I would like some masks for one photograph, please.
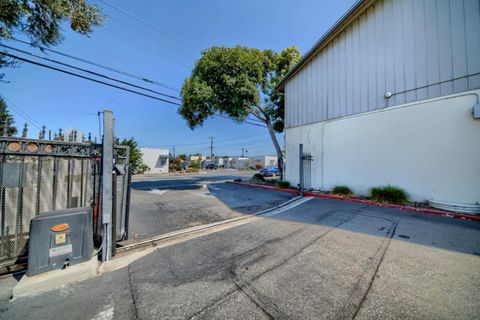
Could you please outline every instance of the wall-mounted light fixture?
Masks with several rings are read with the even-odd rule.
[[[386,92],[385,92],[384,96],[387,100],[388,99],[392,97],[392,93],[388,91]]]

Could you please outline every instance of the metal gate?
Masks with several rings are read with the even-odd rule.
[[[26,263],[30,222],[32,218],[43,212],[68,208],[85,207],[92,207],[92,225],[95,245],[99,247],[102,241],[102,145],[87,141],[83,143],[36,139],[0,137],[0,273],[6,272],[13,266]],[[117,241],[128,238],[128,214],[130,187],[129,146],[114,146],[114,164],[112,189],[119,191],[112,194],[112,224],[115,231],[112,238]],[[113,244],[112,255],[116,251]]]
[[[303,148],[303,144],[300,144],[299,147],[299,189],[300,195],[304,196],[303,195],[304,190],[308,190],[312,188],[312,172],[311,168],[313,160],[312,154],[308,152],[304,152]]]

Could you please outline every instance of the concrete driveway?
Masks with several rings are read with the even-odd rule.
[[[124,268],[75,285],[68,285],[57,291],[16,300],[0,307],[0,317],[6,319],[57,319],[59,314],[68,315],[69,319],[355,319],[478,319],[480,315],[480,223],[324,199],[314,199],[297,207],[276,215],[258,219],[253,222],[160,249]]]
[[[273,207],[292,198],[290,194],[260,190],[224,183],[224,181],[253,176],[253,171],[221,170],[213,170],[196,175],[182,176],[150,176],[137,177],[132,185],[132,193],[130,223],[130,242],[134,242],[139,240],[198,225],[206,224],[257,212]]]

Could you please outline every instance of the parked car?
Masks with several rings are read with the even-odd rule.
[[[278,167],[265,167],[261,169],[260,169],[259,173],[263,175],[264,176],[275,176],[280,173]]]
[[[207,164],[205,168],[208,170],[217,170],[218,168],[218,166],[216,164],[210,163],[211,164]]]

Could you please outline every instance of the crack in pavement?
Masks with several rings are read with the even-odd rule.
[[[397,227],[399,220],[395,220],[362,213],[358,215],[371,217],[388,221],[392,223],[384,239],[372,258],[371,262],[366,264],[363,272],[353,288],[347,300],[340,311],[336,314],[335,319],[341,320],[342,319],[355,319],[365,300],[372,286],[381,264],[388,249]],[[367,289],[362,292],[362,288],[366,288]],[[374,272],[369,276],[370,271]]]

